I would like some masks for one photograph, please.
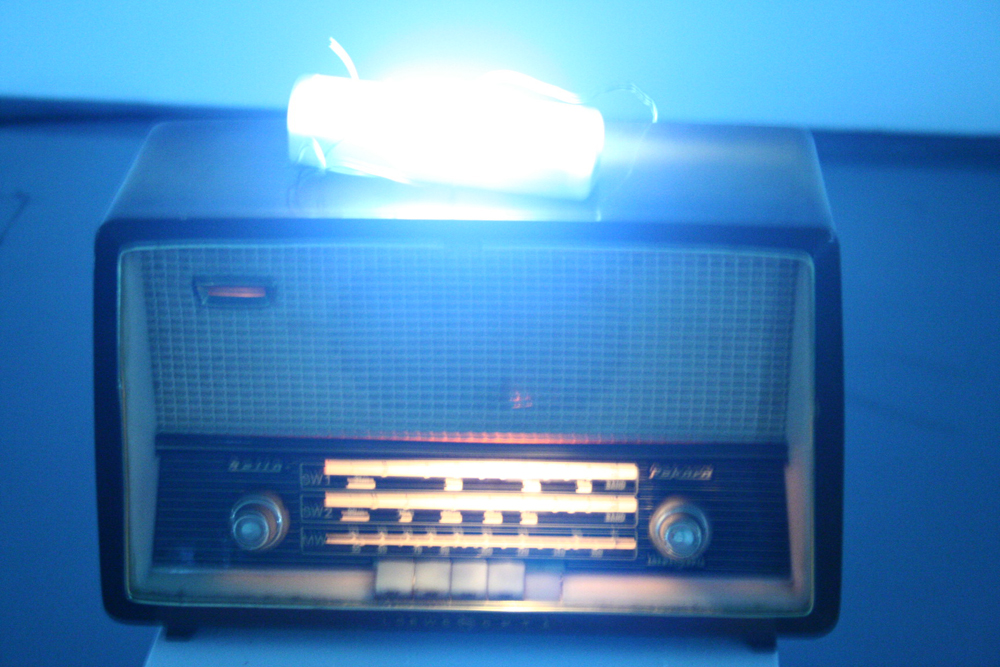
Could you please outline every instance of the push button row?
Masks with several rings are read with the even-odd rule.
[[[376,564],[375,595],[379,597],[427,597],[469,599],[514,600],[524,599],[525,581],[525,566],[522,560],[506,560],[382,559]]]

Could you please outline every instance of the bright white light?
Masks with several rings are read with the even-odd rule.
[[[602,550],[633,550],[637,548],[637,540],[633,537],[606,536],[608,537],[525,535],[438,533],[404,533],[400,534],[380,533],[371,534],[351,533],[328,533],[326,537],[326,545],[422,547],[429,548],[483,548],[506,549],[512,548],[525,549]]]
[[[390,459],[386,460],[370,459],[326,459],[323,474],[331,476],[367,477],[398,477],[474,479],[561,481],[592,480],[638,480],[638,469],[635,464],[627,463],[541,461],[525,460],[458,460]]]
[[[473,82],[439,78],[426,78],[397,82],[379,82],[315,75],[301,79],[292,91],[287,115],[291,158],[297,162],[343,172],[376,175],[404,182],[438,183],[583,200],[589,193],[594,169],[604,143],[604,122],[597,109],[553,100],[543,88],[512,85],[510,77],[487,77]]]
[[[375,510],[382,509],[411,510],[437,510],[454,512],[469,511],[477,512],[484,511],[594,513],[636,513],[638,500],[632,495],[597,495],[563,494],[465,492],[377,492],[327,491],[325,495],[325,506],[330,508]]]

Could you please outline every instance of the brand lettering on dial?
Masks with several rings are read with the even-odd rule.
[[[228,465],[228,471],[234,473],[280,473],[283,468],[283,464],[281,460],[277,458],[265,457],[234,457],[230,458]]]
[[[710,481],[714,473],[714,468],[711,464],[698,465],[654,464],[650,468],[649,475],[649,479],[690,481]]]
[[[680,561],[672,560],[657,554],[649,554],[647,557],[647,564],[653,566],[669,566],[684,569],[696,569],[705,567],[704,557],[699,557],[695,559],[684,561]]]

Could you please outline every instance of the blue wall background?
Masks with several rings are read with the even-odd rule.
[[[6,0],[0,23],[0,95],[31,97],[283,108],[294,79],[305,73],[343,74],[343,68],[326,47],[329,36],[338,39],[354,57],[363,78],[381,78],[409,71],[434,69],[475,75],[493,69],[516,69],[585,95],[622,80],[634,82],[654,97],[667,119],[801,125],[812,127],[970,133],[1000,133],[1000,4],[992,0],[841,0],[821,3],[796,0],[619,0],[368,0],[364,2],[327,0],[236,0],[148,2],[129,0],[18,2]]]
[[[1000,135],[1000,6],[995,2],[920,3],[883,0],[818,4],[794,2],[479,2],[372,2],[136,3],[112,0],[90,5],[57,0],[45,3],[4,3],[0,28],[0,96],[279,108],[299,73],[341,73],[325,42],[334,35],[350,50],[366,79],[433,67],[469,73],[512,67],[583,93],[615,81],[632,80],[655,96],[665,119]],[[932,136],[819,135],[825,178],[843,246],[847,397],[847,455],[844,594],[842,621],[828,638],[780,643],[784,665],[991,665],[999,662],[1000,574],[1000,505],[1000,166],[996,139],[953,141]],[[105,618],[99,596],[92,450],[91,281],[93,236],[148,127],[143,122],[13,122],[0,98],[0,593],[0,665],[141,665],[153,630],[118,625]]]

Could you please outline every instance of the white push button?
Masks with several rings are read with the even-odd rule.
[[[451,575],[451,597],[456,598],[465,598],[484,599],[487,594],[488,568],[486,560],[456,560],[452,562]]]
[[[560,601],[562,596],[562,569],[553,566],[529,568],[525,573],[524,600],[543,601]]]
[[[402,597],[409,597],[413,594],[415,568],[413,560],[401,559],[397,560],[379,560],[376,565],[375,590],[376,596]]]
[[[488,575],[487,592],[488,598],[492,600],[509,599],[521,600],[524,596],[525,566],[523,561],[515,560],[491,560],[488,564]]]
[[[451,560],[445,559],[441,560],[418,560],[415,565],[413,591],[415,596],[430,597],[447,597],[450,591],[451,583]]]

